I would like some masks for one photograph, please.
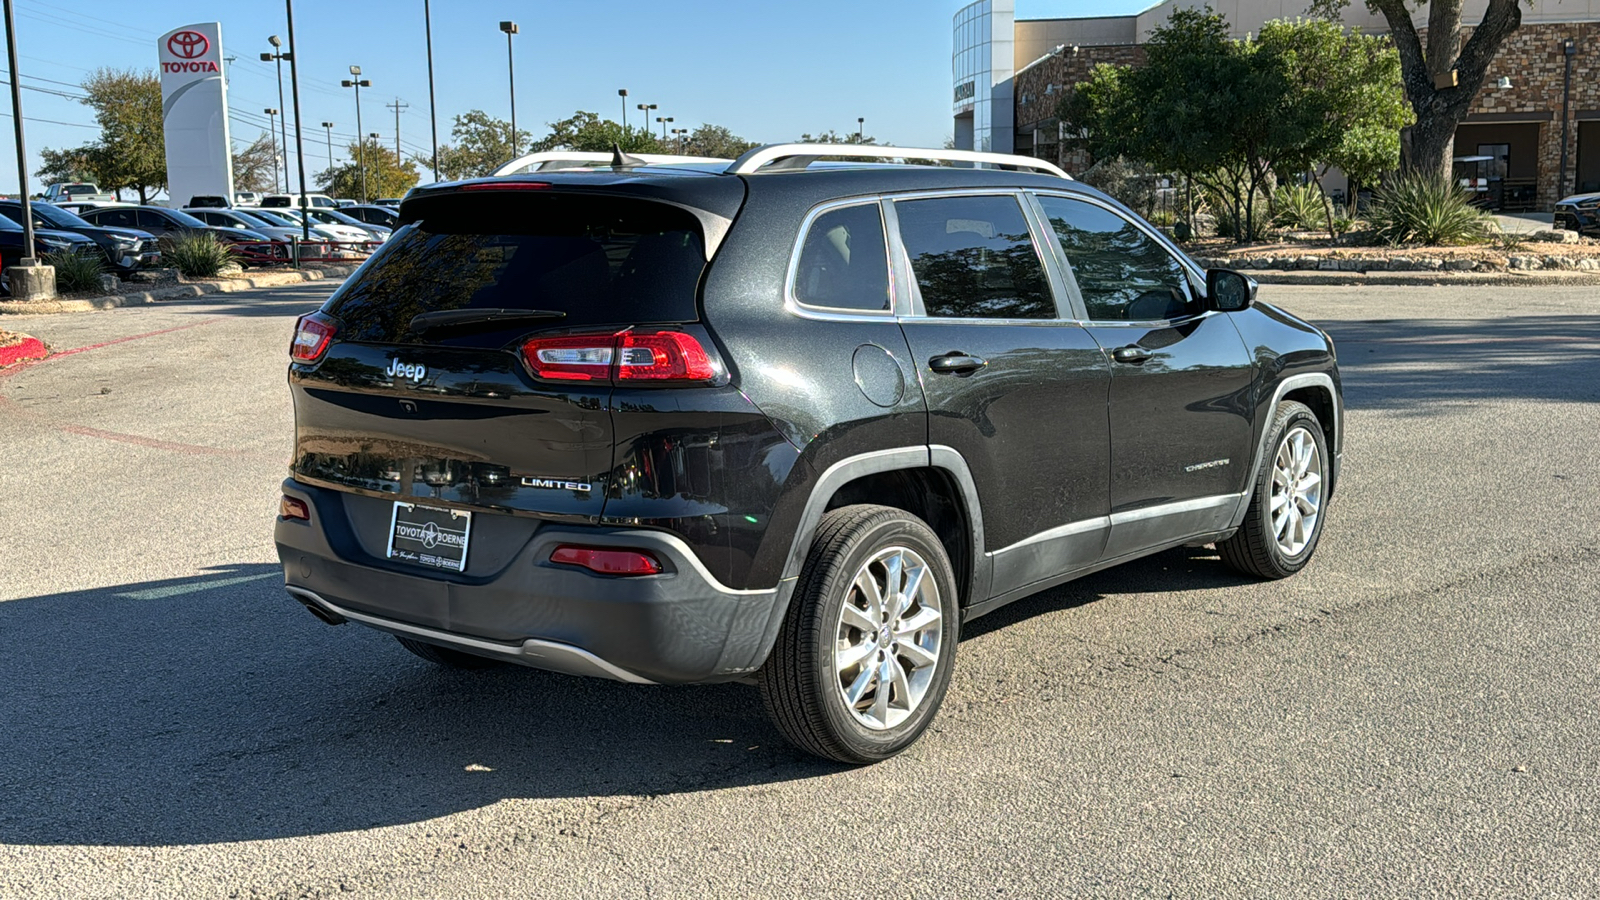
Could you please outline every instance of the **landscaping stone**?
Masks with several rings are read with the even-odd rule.
[[[1301,256],[1295,262],[1295,268],[1301,270],[1313,270],[1319,268],[1320,258],[1313,256]]]
[[[1578,243],[1581,237],[1577,232],[1562,230],[1538,230],[1527,234],[1526,239],[1533,242],[1566,243]]]
[[[1388,264],[1385,268],[1390,271],[1410,271],[1416,269],[1416,261],[1408,257],[1393,257],[1388,260]]]
[[[1451,259],[1444,261],[1443,269],[1450,271],[1472,271],[1476,265],[1476,261],[1469,259]]]
[[[1538,269],[1542,267],[1538,258],[1526,255],[1517,255],[1509,257],[1509,267],[1514,270],[1531,270]]]
[[[1436,258],[1426,258],[1418,260],[1418,270],[1434,271],[1435,270],[1442,270],[1444,261]]]
[[[100,285],[102,293],[113,294],[117,292],[120,286],[120,280],[116,275],[107,273],[100,276]]]

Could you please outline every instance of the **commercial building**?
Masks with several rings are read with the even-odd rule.
[[[1558,198],[1577,191],[1600,191],[1600,0],[1544,0],[1522,11],[1522,26],[1503,44],[1469,113],[1456,132],[1455,157],[1489,159],[1458,164],[1458,174],[1482,179],[1494,206],[1549,210]],[[977,0],[954,16],[954,133],[957,148],[1013,152],[1054,160],[1069,171],[1081,172],[1089,161],[1063,144],[1057,108],[1063,92],[1081,80],[1099,63],[1136,65],[1144,61],[1144,44],[1175,8],[1204,7],[1204,0],[1167,0],[1134,15],[1109,17],[1016,19],[1014,0]],[[1265,21],[1303,16],[1308,0],[1214,0],[1209,4],[1226,18],[1235,38],[1258,31]],[[1387,34],[1387,21],[1357,0],[1345,9],[1343,24],[1374,34]],[[1465,0],[1463,22],[1480,22],[1488,0]],[[1426,41],[1426,5],[1415,13],[1415,23]],[[1564,148],[1566,178],[1561,181]]]

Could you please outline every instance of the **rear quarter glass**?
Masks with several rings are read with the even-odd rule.
[[[638,199],[554,194],[505,196],[484,194],[437,198],[422,208],[418,220],[394,233],[370,263],[332,297],[326,310],[341,321],[340,340],[387,344],[429,344],[485,348],[506,346],[530,331],[695,322],[697,286],[706,263],[701,227],[692,215],[675,207]],[[411,332],[410,321],[420,313],[473,308],[552,310],[565,315],[534,328],[525,322],[494,330]]]

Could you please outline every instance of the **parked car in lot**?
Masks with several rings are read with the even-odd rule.
[[[402,202],[402,198],[392,198],[381,198],[372,202],[378,205],[389,207],[398,208]]]
[[[158,240],[169,239],[174,240],[190,234],[207,234],[221,241],[237,244],[262,244],[271,242],[267,235],[242,229],[212,226],[183,211],[163,207],[145,206],[132,207],[117,206],[86,210],[81,216],[92,224],[119,227],[135,227],[153,234]]]
[[[464,669],[505,662],[643,684],[755,680],[774,723],[799,748],[857,764],[894,756],[923,734],[947,691],[963,624],[1013,601],[1098,570],[1181,545],[1215,544],[1225,565],[1256,578],[1290,577],[1313,559],[1337,482],[1344,437],[1340,377],[1332,342],[1322,330],[1257,300],[1255,282],[1236,271],[1204,270],[1128,207],[1033,158],[941,150],[908,152],[961,167],[888,164],[903,148],[770,145],[723,164],[582,159],[590,166],[417,187],[401,206],[402,228],[318,310],[298,321],[288,370],[297,432],[274,535],[289,593],[327,623],[355,622],[389,632],[420,658]]]
[[[342,223],[335,219],[320,220],[316,215],[310,217],[312,230],[328,240],[349,244],[364,244],[372,241],[372,235],[364,227]],[[288,209],[274,209],[268,211],[293,221],[296,228],[300,226],[302,210]]]
[[[236,191],[234,195],[234,206],[258,206],[262,198],[262,194],[254,191]]]
[[[92,253],[98,254],[100,251],[96,242],[85,236],[63,230],[35,228],[32,252],[25,252],[25,232],[21,224],[11,219],[0,215],[0,293],[10,296],[9,277],[4,274],[5,267],[13,265],[15,261],[25,256],[40,258],[52,253],[69,252]]]
[[[314,222],[325,225],[341,225],[364,233],[362,240],[383,241],[392,233],[392,229],[379,224],[371,224],[347,215],[343,210],[311,209],[305,212]]]
[[[41,229],[78,234],[91,240],[105,256],[109,271],[123,277],[141,268],[151,267],[159,263],[160,255],[157,239],[148,232],[133,228],[122,228],[96,225],[71,212],[42,201],[30,202],[36,231]],[[0,200],[0,214],[19,224],[22,219],[22,207],[20,201]]]
[[[211,226],[241,230],[260,235],[275,242],[285,242],[301,237],[300,228],[274,224],[241,209],[188,208],[182,211]]]
[[[1600,193],[1588,193],[1570,196],[1561,200],[1555,205],[1553,219],[1554,227],[1558,229],[1577,231],[1581,234],[1600,236]]]
[[[75,201],[89,201],[114,202],[118,199],[114,192],[102,192],[96,184],[88,183],[56,183],[48,186],[42,196],[44,202],[57,203]]]
[[[261,199],[259,206],[266,208],[297,208],[301,206],[299,194],[270,194]],[[319,208],[333,208],[337,205],[335,200],[324,194],[313,193],[305,195],[308,206]]]
[[[356,205],[340,209],[340,212],[364,224],[382,226],[391,230],[398,227],[399,217],[397,208],[379,205]]]

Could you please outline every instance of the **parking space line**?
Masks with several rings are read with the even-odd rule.
[[[53,352],[43,359],[24,362],[0,371],[0,378],[5,378],[24,370],[61,358],[126,342],[163,335],[198,327],[216,322],[218,318],[211,318],[199,322],[118,338],[68,350]]]
[[[167,598],[272,578],[282,577],[280,572],[269,572],[263,574],[214,579],[142,590],[119,593],[115,596],[138,600],[154,600]]]

